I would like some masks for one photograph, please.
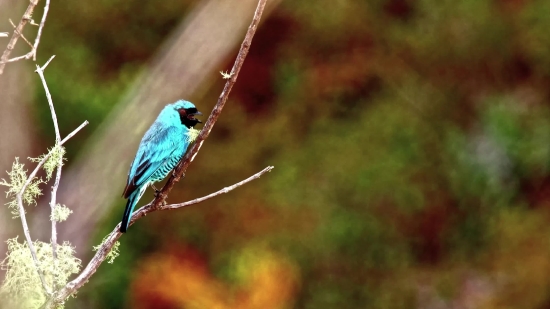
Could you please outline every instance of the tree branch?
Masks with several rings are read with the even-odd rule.
[[[66,136],[60,143],[60,145],[62,145],[66,142],[76,134],[84,127],[90,123],[86,120],[78,127]]]
[[[54,217],[54,214],[57,203],[56,201],[57,193],[61,177],[63,162],[63,156],[61,155],[57,164],[57,167],[55,180],[51,190],[51,197],[50,204],[51,214],[50,218],[51,224],[51,243],[52,247],[53,269],[57,269],[57,229],[56,225],[57,221]],[[56,137],[56,146],[60,145],[61,139],[59,131],[58,122],[53,103],[44,75],[43,71],[55,56],[52,56],[43,67],[37,66],[37,72],[42,82],[46,95],[50,109]],[[55,289],[55,279],[51,286]],[[43,21],[46,20],[44,16]]]
[[[13,58],[9,59],[4,62],[1,61],[3,60],[0,60],[0,67],[6,63],[9,63],[18,61],[24,59],[30,59],[29,53],[27,54]]]
[[[13,51],[18,40],[22,35],[24,26],[31,21],[31,24],[36,25],[32,23],[32,19],[31,17],[37,4],[38,4],[39,0],[30,0],[29,6],[27,8],[19,23],[14,31],[10,40],[0,59],[0,75],[2,74],[5,67],[6,63],[18,61],[24,59],[29,59],[33,58],[34,62],[36,60],[36,56],[37,50],[40,40],[47,16],[49,10],[50,0],[46,0],[44,11],[35,41],[31,47],[31,51],[24,55],[9,59],[9,57],[12,52]]]
[[[46,1],[43,14],[42,19],[40,23],[36,38],[33,47],[33,61],[36,61],[36,58],[37,50],[40,40],[47,16],[49,10],[50,0],[46,0]]]
[[[52,293],[48,288],[46,283],[38,261],[35,248],[31,238],[29,228],[26,219],[25,210],[23,204],[23,194],[28,186],[35,177],[31,174],[23,186],[20,192],[16,196],[17,203],[19,211],[19,215],[23,227],[23,231],[33,260],[44,290],[48,294]]]
[[[61,303],[75,292],[86,283],[104,261],[116,242],[122,235],[120,232],[120,223],[115,226],[111,233],[107,236],[101,246],[97,251],[95,255],[78,277],[73,280],[55,294],[43,307],[46,308],[52,308],[56,304]],[[160,210],[172,210],[200,203],[206,200],[222,194],[227,193],[247,183],[259,178],[266,173],[271,171],[274,167],[270,165],[261,171],[246,179],[233,185],[224,188],[212,194],[183,203],[167,205],[155,208],[153,202],[142,207],[133,213],[130,223],[131,226],[134,222],[152,212]]]
[[[257,173],[242,181],[230,186],[224,188],[216,192],[210,194],[203,197],[199,198],[183,203],[164,205],[160,206],[157,210],[172,210],[196,204],[219,195],[227,193],[251,181],[259,178],[266,173],[271,171],[275,167],[271,166],[268,166],[261,171]],[[139,218],[135,217],[137,218],[132,217],[130,225]],[[143,207],[146,207],[152,205],[151,203],[147,205]]]
[[[253,37],[256,31],[266,4],[267,0],[259,0],[253,19],[248,29],[230,74],[230,77],[227,81],[222,92],[219,97],[217,103],[212,111],[203,128],[194,143],[176,167],[168,181],[156,197],[153,203],[153,208],[158,208],[165,202],[167,195],[184,174],[190,164],[194,159],[201,147],[203,143],[209,135],[223,108],[230,92],[237,79],[239,73],[251,45]]]

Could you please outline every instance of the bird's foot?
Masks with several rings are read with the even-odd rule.
[[[173,171],[172,172],[172,177],[177,177],[175,170]],[[181,177],[179,178],[184,178],[185,177],[185,173],[182,173]]]
[[[152,184],[150,185],[152,189],[153,189],[155,193],[154,194],[155,198],[157,198],[161,191],[161,190],[158,189]]]

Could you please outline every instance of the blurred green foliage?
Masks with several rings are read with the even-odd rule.
[[[276,166],[272,173],[227,195],[184,210],[155,214],[139,221],[121,241],[121,254],[113,265],[103,265],[75,300],[106,308],[154,308],[208,308],[215,302],[221,308],[454,308],[547,308],[550,303],[550,224],[550,112],[549,108],[550,52],[550,2],[541,0],[470,0],[460,1],[420,0],[284,1],[260,28],[227,107],[186,178],[171,195],[170,201],[181,201],[206,194],[240,180],[268,165]],[[68,131],[86,117],[95,126],[104,118],[146,61],[189,8],[190,1],[139,2],[117,1],[53,3],[39,57],[56,54],[63,66],[49,66],[47,79],[59,110],[62,131]],[[97,244],[120,218],[123,201],[95,237]],[[221,77],[197,106],[212,106],[223,84]],[[37,93],[37,110],[43,128],[51,125],[42,94]],[[160,275],[171,262],[180,276],[166,280]],[[184,298],[168,293],[177,283]],[[154,287],[143,299],[143,284]],[[72,154],[83,144],[73,144]],[[279,295],[277,299],[256,295]]]

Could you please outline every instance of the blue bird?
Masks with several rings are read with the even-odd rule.
[[[195,118],[196,115],[202,115],[192,103],[184,100],[180,100],[172,104],[165,106],[155,121],[144,135],[141,141],[136,155],[130,167],[126,186],[123,193],[123,197],[127,199],[127,202],[119,232],[125,233],[128,229],[129,221],[137,203],[146,190],[146,188],[156,182],[163,180],[177,164],[186,152],[190,142],[189,137],[190,129],[202,121]]]

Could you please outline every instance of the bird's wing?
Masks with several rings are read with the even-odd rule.
[[[127,183],[122,196],[126,198],[136,190],[147,182],[156,170],[162,166],[172,155],[177,149],[177,144],[181,139],[178,140],[174,135],[178,130],[172,130],[172,127],[167,127],[161,128],[158,126],[152,128],[147,132],[139,146],[138,151],[129,171]]]

